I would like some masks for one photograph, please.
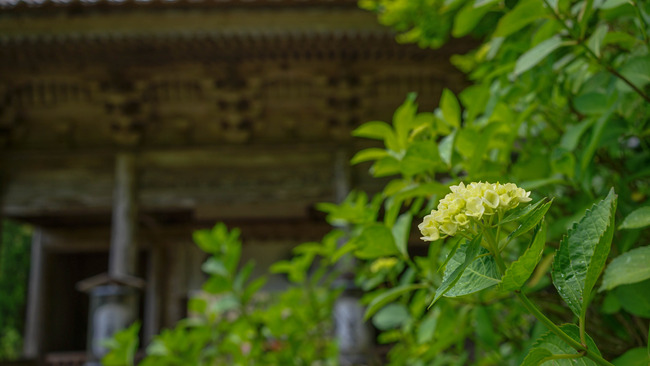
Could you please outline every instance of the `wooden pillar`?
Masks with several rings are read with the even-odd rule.
[[[148,344],[159,331],[160,327],[161,308],[162,304],[161,297],[161,283],[160,279],[162,274],[163,266],[163,255],[161,246],[153,243],[150,247],[148,262],[148,271],[146,276],[147,286],[145,292],[143,328],[143,335],[144,345]]]
[[[30,271],[27,298],[25,331],[23,349],[23,356],[27,359],[38,359],[42,349],[43,311],[45,307],[44,298],[45,290],[44,286],[45,260],[45,256],[42,239],[43,235],[41,229],[35,229],[32,237],[31,252]]]
[[[109,276],[114,276],[135,275],[138,249],[135,240],[137,225],[136,176],[136,167],[135,156],[129,152],[121,152],[116,156],[115,179],[115,184],[113,196],[113,204],[111,238],[111,242],[109,258]]]

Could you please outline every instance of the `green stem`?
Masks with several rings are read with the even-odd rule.
[[[483,227],[483,231],[485,239],[488,244],[489,251],[494,257],[498,267],[501,275],[505,274],[506,266],[501,256],[496,239],[493,235],[491,229],[488,227]]]
[[[614,366],[612,364],[577,341],[568,335],[553,322],[549,319],[521,292],[516,292],[517,295],[526,309],[530,312],[550,330],[570,346],[579,352],[584,353],[584,356],[590,359],[596,363],[603,366]]]
[[[579,328],[580,340],[582,344],[582,345],[586,346],[587,345],[586,340],[586,328],[585,330],[586,324],[586,311],[583,311],[580,317],[579,318]]]

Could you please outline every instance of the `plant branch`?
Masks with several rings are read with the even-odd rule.
[[[587,357],[601,366],[614,366],[612,364],[571,337],[567,334],[553,322],[542,313],[524,294],[519,291],[515,292],[528,311],[529,311],[551,331],[555,334],[570,346],[580,353],[581,351]]]
[[[597,56],[580,38],[573,35],[573,31],[566,23],[549,3],[548,0],[543,0],[545,4],[550,10],[556,19],[568,32],[569,36],[575,40],[586,52],[586,53],[602,67],[613,75],[621,80],[631,88],[644,99],[648,102],[650,102],[650,96],[647,95],[640,89],[629,80],[610,65],[606,63],[603,59]]]

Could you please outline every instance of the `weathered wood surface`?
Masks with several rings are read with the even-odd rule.
[[[137,198],[143,212],[190,212],[189,217],[201,220],[274,217],[283,218],[308,218],[310,207],[316,202],[333,200],[333,154],[325,149],[313,151],[300,147],[261,151],[256,148],[232,150],[225,149],[148,152],[135,155],[139,178]],[[115,176],[113,166],[114,156],[110,153],[89,153],[79,154],[73,153],[47,154],[6,154],[4,160],[6,171],[4,198],[2,202],[4,214],[13,217],[33,218],[53,216],[104,216],[111,212],[113,204],[112,198]]]

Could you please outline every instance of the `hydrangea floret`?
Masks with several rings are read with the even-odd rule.
[[[451,192],[439,201],[438,207],[429,214],[425,216],[422,223],[418,225],[423,241],[434,241],[468,231],[474,234],[471,223],[477,223],[496,214],[501,215],[506,211],[515,208],[521,203],[531,201],[530,192],[523,189],[512,183],[505,184],[482,182],[473,182],[467,185],[462,183],[450,187]]]

